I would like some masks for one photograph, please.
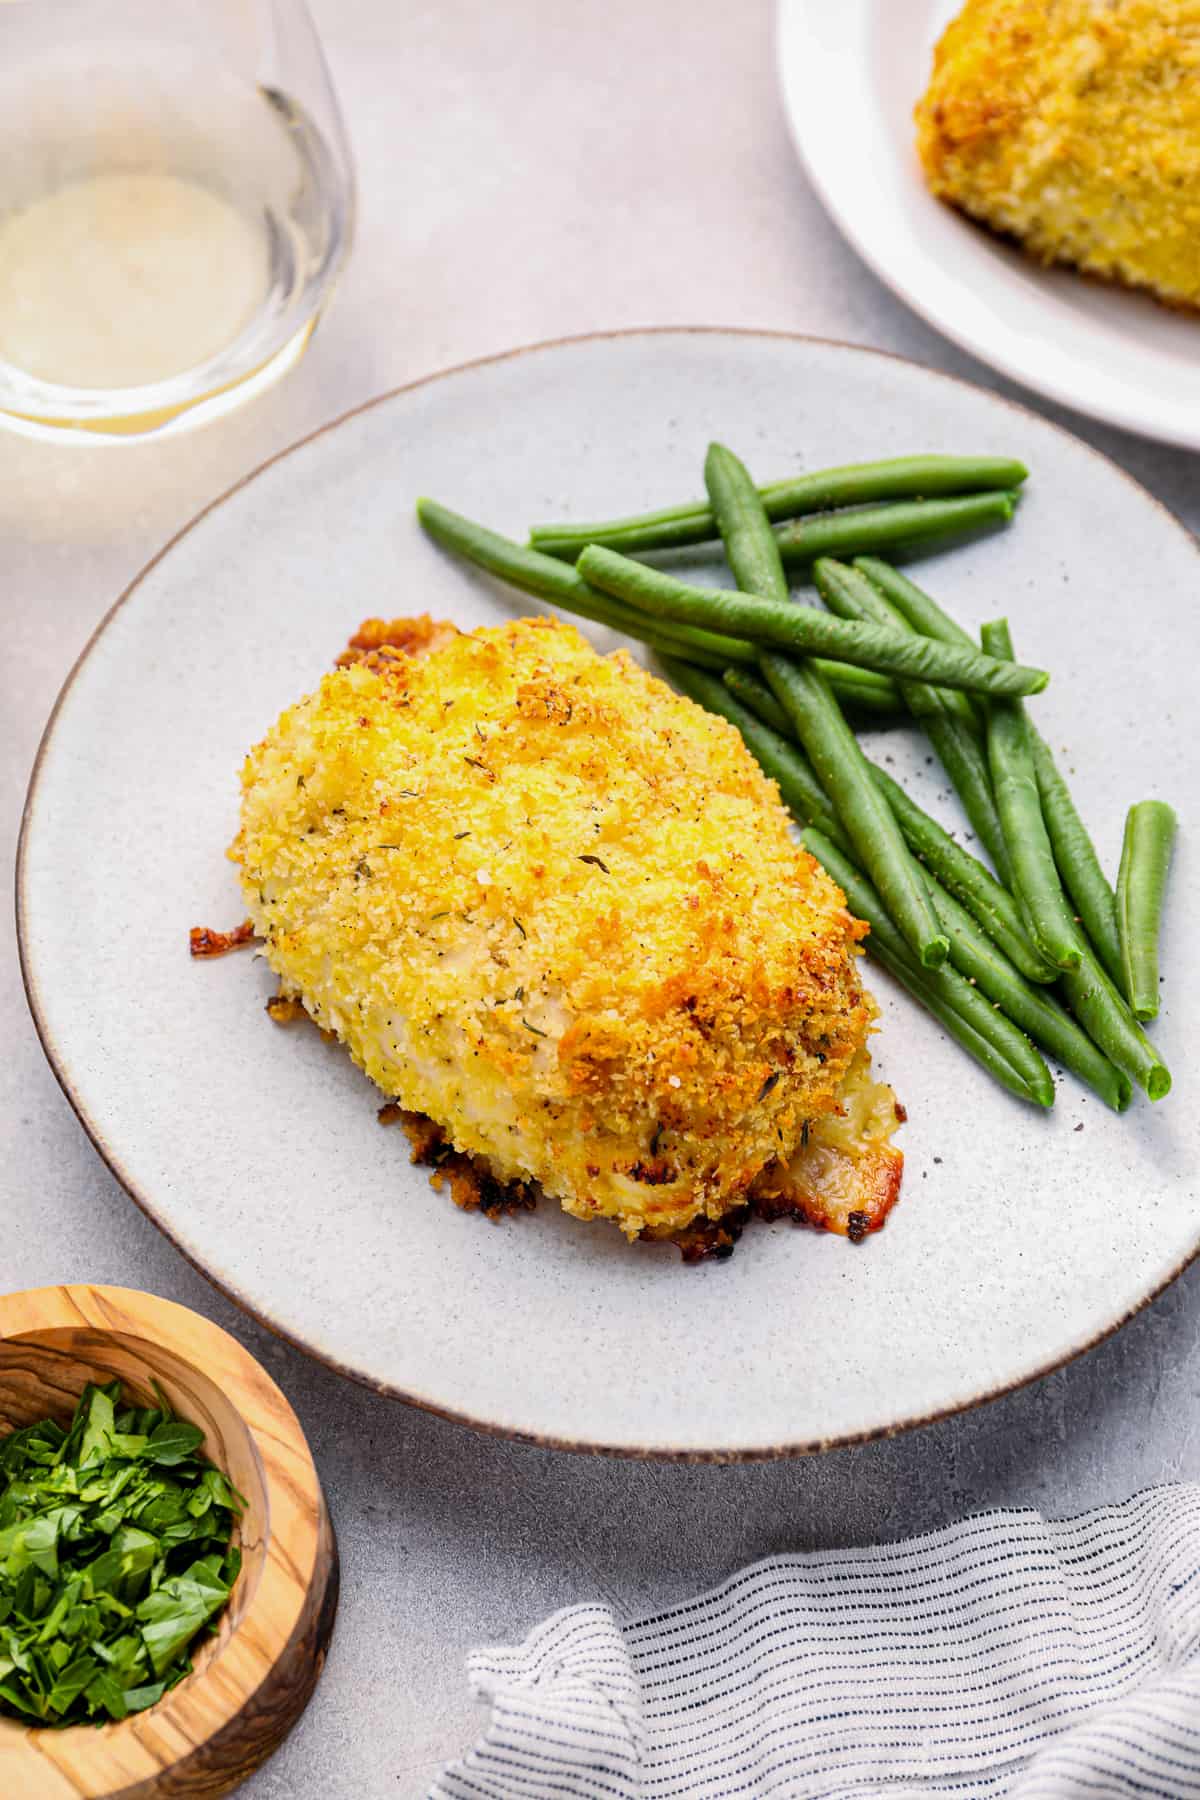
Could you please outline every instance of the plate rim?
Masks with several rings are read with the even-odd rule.
[[[1107,1340],[1152,1303],[1200,1257],[1200,1226],[1192,1249],[1141,1300],[1085,1340],[1027,1373],[950,1404],[865,1429],[773,1445],[708,1449],[619,1444],[524,1430],[453,1408],[355,1367],[301,1336],[244,1294],[235,1278],[198,1259],[124,1169],[119,1152],[92,1117],[71,1079],[69,1059],[55,1040],[41,1006],[27,940],[26,860],[43,767],[62,711],[76,681],[110,624],[157,566],[210,515],[275,465],[363,414],[438,381],[533,354],[592,343],[674,337],[737,338],[815,346],[898,363],[926,377],[968,389],[1068,439],[1121,478],[1155,508],[1200,558],[1200,542],[1164,502],[1106,453],[1032,407],[959,376],[886,349],[785,329],[708,325],[659,325],[590,331],[541,340],[447,365],[362,401],[280,449],[243,474],[195,513],[142,565],[99,620],[69,668],[39,738],[22,809],[14,871],[17,949],[22,983],[38,1040],[54,1077],[94,1150],[127,1196],[193,1269],[260,1327],[324,1367],[382,1397],[398,1401],[492,1437],[575,1454],[690,1465],[725,1465],[783,1460],[880,1441],[965,1413],[1047,1378]]]
[[[923,322],[962,351],[1029,391],[1080,416],[1130,433],[1145,440],[1193,452],[1200,451],[1200,425],[1190,432],[1184,427],[1155,423],[1142,412],[1122,408],[1119,404],[1093,403],[1075,387],[1034,371],[1017,355],[993,349],[986,341],[957,326],[952,313],[900,277],[888,261],[874,252],[869,236],[835,198],[822,166],[810,155],[809,142],[798,123],[803,111],[793,73],[792,40],[813,0],[778,0],[775,18],[775,69],[788,135],[802,169],[824,211],[848,245],[885,288]],[[1083,271],[1073,271],[1079,280],[1095,279]]]

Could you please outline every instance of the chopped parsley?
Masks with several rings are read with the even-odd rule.
[[[202,1455],[203,1433],[198,1426],[175,1418],[161,1392],[156,1407],[122,1406],[120,1382],[86,1387],[67,1428],[49,1417],[0,1439],[0,1710],[28,1724],[57,1726],[116,1720],[151,1706],[192,1668],[188,1649],[224,1609],[240,1570],[241,1554],[230,1542],[234,1518],[245,1504],[222,1472]]]

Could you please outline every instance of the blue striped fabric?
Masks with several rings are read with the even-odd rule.
[[[995,1511],[905,1544],[774,1557],[746,1568],[711,1594],[624,1626],[605,1605],[571,1606],[538,1626],[519,1647],[481,1648],[468,1659],[472,1689],[493,1710],[485,1736],[433,1783],[429,1800],[727,1800],[764,1796],[803,1800],[993,1800],[1200,1799],[1200,1488],[1170,1485],[1067,1521],[1048,1521],[1033,1511]]]

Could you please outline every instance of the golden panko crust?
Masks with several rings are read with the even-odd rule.
[[[932,79],[916,110],[918,151],[931,192],[1000,231],[1017,236],[1039,259],[1069,263],[1095,275],[1150,289],[1169,304],[1200,305],[1200,0],[968,0],[936,46]]]
[[[452,636],[421,620],[414,628],[431,646],[421,658],[391,653],[387,628],[363,627],[360,660],[326,676],[315,693],[287,710],[245,762],[241,828],[233,847],[250,916],[283,990],[341,1038],[364,1071],[406,1110],[427,1115],[501,1182],[533,1181],[576,1216],[615,1218],[629,1236],[665,1233],[740,1204],[761,1168],[797,1149],[805,1122],[829,1113],[870,1022],[854,951],[866,928],[848,914],[841,891],[790,837],[785,809],[732,728],[675,693],[622,652],[600,658],[573,628],[542,617]]]

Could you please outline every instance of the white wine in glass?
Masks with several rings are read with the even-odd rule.
[[[345,135],[321,50],[302,0],[0,0],[0,424],[40,436],[125,439],[176,430],[228,409],[280,377],[301,355],[350,248],[354,203],[353,175]]]

